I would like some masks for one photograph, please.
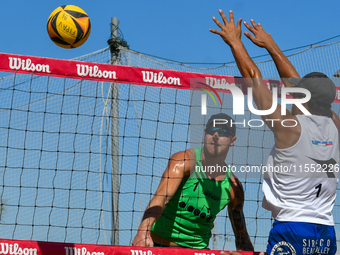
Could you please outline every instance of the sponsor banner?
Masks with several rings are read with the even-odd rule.
[[[216,75],[156,69],[115,65],[88,62],[69,60],[56,59],[12,54],[0,53],[0,71],[7,72],[51,76],[76,79],[82,79],[107,82],[123,83],[139,85],[145,85],[161,87],[188,89],[196,89],[190,86],[190,80],[194,78],[200,78],[202,82],[216,89],[216,91],[226,93],[231,93],[227,85],[237,85],[243,92],[243,94],[247,94],[247,87],[243,78],[237,77]],[[281,92],[282,82],[274,80],[263,80],[269,89],[278,88],[278,96]],[[340,100],[340,88],[337,88],[337,96],[334,102],[339,104]]]
[[[183,254],[192,255],[219,255],[221,251],[213,250],[202,250],[182,248],[170,248],[148,247],[117,246],[111,245],[76,244],[74,243],[56,243],[52,242],[30,241],[6,239],[0,239],[0,254],[9,255],[179,255]],[[240,251],[239,253],[243,255],[258,255],[258,252],[248,252]]]

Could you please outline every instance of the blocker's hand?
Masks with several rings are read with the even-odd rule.
[[[244,24],[247,28],[248,30],[254,34],[254,36],[250,33],[246,31],[245,33],[244,31],[245,36],[248,38],[256,45],[263,48],[267,48],[271,46],[272,44],[276,44],[275,43],[270,33],[268,33],[265,31],[260,23],[256,24],[254,20],[252,18],[251,21],[252,26],[246,22],[244,22]]]
[[[234,42],[235,43],[236,43],[240,42],[241,38],[242,31],[241,26],[242,19],[239,19],[236,27],[235,25],[233,12],[230,9],[229,13],[230,19],[230,23],[227,18],[221,9],[220,8],[219,12],[223,21],[224,25],[220,22],[218,21],[216,17],[213,17],[214,22],[221,28],[221,30],[209,29],[210,32],[220,35],[225,42],[230,46],[232,46]]]

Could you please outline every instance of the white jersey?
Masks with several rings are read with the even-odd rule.
[[[301,133],[298,142],[290,148],[282,149],[278,149],[274,146],[268,158],[267,165],[267,171],[264,175],[263,191],[264,195],[262,206],[266,209],[271,211],[274,219],[279,221],[302,222],[306,222],[334,226],[332,211],[335,202],[339,168],[339,142],[338,131],[332,119],[324,116],[308,115],[296,115],[301,127]]]

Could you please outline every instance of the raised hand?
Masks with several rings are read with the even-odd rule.
[[[256,24],[252,18],[251,20],[251,25],[245,22],[243,23],[251,33],[247,32],[244,33],[246,37],[250,39],[254,44],[258,46],[266,49],[273,59],[274,61],[280,76],[285,86],[288,87],[294,86],[288,81],[288,77],[300,77],[298,73],[294,67],[288,59],[283,53],[272,37],[271,34],[266,32],[263,28],[260,23]]]
[[[250,33],[246,31],[244,33],[247,38],[248,38],[256,45],[263,48],[267,48],[275,44],[275,43],[270,33],[268,33],[265,31],[260,23],[256,24],[254,20],[252,18],[251,21],[252,26],[246,22],[244,22],[244,24],[247,28],[248,30],[254,34],[254,36]]]
[[[213,17],[214,22],[218,25],[217,26],[221,28],[221,30],[209,29],[210,32],[220,35],[225,42],[230,46],[232,46],[234,42],[239,42],[241,38],[242,32],[241,25],[242,19],[239,19],[236,26],[235,25],[234,16],[232,11],[229,11],[230,20],[229,22],[227,18],[221,9],[219,11],[222,19],[224,24],[223,24],[215,17]]]

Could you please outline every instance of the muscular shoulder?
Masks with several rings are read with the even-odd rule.
[[[275,147],[281,149],[288,148],[296,144],[300,137],[301,133],[301,126],[298,119],[295,115],[290,114],[284,118],[283,118],[276,124],[276,128],[273,130],[275,141]]]
[[[190,176],[190,169],[193,169],[195,165],[195,150],[193,149],[189,149],[187,150],[178,152],[173,154],[170,159],[169,164],[169,166],[170,170],[174,170],[177,169],[177,171],[183,171],[184,176]]]

